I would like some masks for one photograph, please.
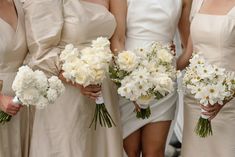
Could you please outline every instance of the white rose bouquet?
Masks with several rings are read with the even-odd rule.
[[[63,93],[64,89],[64,87],[61,81],[55,76],[50,77],[52,78],[47,79],[46,75],[41,71],[38,70],[34,71],[27,66],[21,66],[18,71],[14,81],[13,80],[12,88],[16,95],[13,100],[13,102],[17,105],[21,104],[26,106],[33,105],[40,109],[45,107],[50,104],[54,103],[59,96]],[[1,111],[0,116],[0,122],[5,122],[10,120],[11,116]]]
[[[110,67],[110,76],[113,81],[118,85],[118,93],[122,96],[134,102],[136,108],[135,110],[137,118],[143,118],[141,119],[149,118],[151,114],[150,105],[152,101],[161,99],[166,96],[170,93],[174,91],[174,81],[173,81],[176,77],[176,72],[175,68],[172,63],[173,61],[173,55],[169,47],[156,42],[149,47],[145,49],[141,48],[134,51],[135,52],[128,51],[124,51],[118,54],[118,55],[115,59],[115,63],[113,67]]]
[[[67,45],[60,55],[60,58],[63,63],[62,68],[63,72],[63,76],[68,80],[81,85],[85,87],[89,85],[102,85],[103,80],[106,78],[108,71],[110,63],[112,60],[112,53],[110,49],[110,41],[106,38],[100,37],[93,41],[91,47],[86,47],[80,51],[71,44]],[[103,98],[101,93],[100,97],[97,98],[96,103],[96,108],[93,120],[92,120],[90,128],[94,122],[96,130],[98,120],[102,127],[107,127],[109,128],[116,125],[115,124],[105,106]]]
[[[185,75],[183,79],[184,87],[185,85],[186,89],[190,91],[190,93],[194,95],[195,99],[197,99],[200,103],[201,104],[205,106],[218,104],[223,105],[225,101],[227,101],[233,98],[234,93],[235,89],[235,74],[232,72],[226,72],[225,69],[217,67],[216,65],[212,65],[206,62],[206,60],[199,54],[194,54],[192,58],[189,65],[186,69],[186,71]],[[201,137],[206,137],[213,134],[211,123],[208,116],[201,114],[200,118],[199,119],[195,130],[196,134],[200,136]],[[202,112],[207,112],[202,109],[201,108]]]

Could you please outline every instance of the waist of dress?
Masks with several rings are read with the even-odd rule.
[[[174,39],[165,38],[161,36],[157,37],[149,36],[137,36],[129,34],[126,36],[127,41],[128,40],[132,40],[141,41],[156,42],[159,42],[163,44],[167,44],[172,42],[173,40]]]
[[[126,48],[129,49],[133,49],[143,47],[147,47],[151,45],[152,43],[157,42],[158,42],[164,45],[171,44],[172,42],[172,40],[167,40],[154,38],[150,38],[146,37],[144,38],[129,36],[127,36],[126,39]]]

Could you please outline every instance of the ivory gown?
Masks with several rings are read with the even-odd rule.
[[[235,142],[234,138],[235,134],[235,99],[233,99],[223,107],[216,117],[212,121],[213,135],[206,138],[201,138],[197,136],[194,132],[195,127],[201,111],[198,102],[191,95],[187,94],[184,100],[185,101],[184,116],[183,146],[182,155],[184,157],[235,157]],[[200,13],[199,12],[203,2],[203,0],[195,0],[193,5],[192,14],[193,18],[191,24],[191,36],[193,43],[194,50],[202,52],[203,56],[211,63],[223,68],[229,71],[235,71],[235,6],[225,15],[212,15]]]
[[[22,8],[20,2],[17,0],[13,0],[17,11],[18,17],[18,21],[16,31],[10,25],[0,18],[0,80],[3,80],[3,87],[2,94],[14,97],[14,93],[11,87],[17,71],[19,67],[23,64],[24,59],[27,54],[27,48],[25,35],[24,22],[24,17]],[[29,137],[29,130],[28,119],[29,113],[27,107],[23,107],[17,114],[17,115],[12,117],[11,121],[4,124],[0,124],[0,157],[28,157]]]
[[[117,101],[117,95],[115,87],[108,78],[103,84],[102,89],[103,94],[107,108],[114,120],[117,126],[109,129],[98,127],[96,131],[89,128],[95,109],[95,103],[81,94],[79,89],[65,83],[66,88],[65,92],[54,105],[50,105],[44,110],[37,110],[35,116],[30,157],[122,157],[122,138],[119,113]],[[116,26],[116,22],[114,17],[104,6],[94,3],[77,0],[26,0],[24,5],[27,33],[27,37],[31,59],[29,65],[35,68],[43,69],[49,75],[53,74],[58,75],[60,68],[58,56],[66,44],[71,43],[80,48],[91,45],[91,41],[98,37],[102,36],[110,38],[114,32]]]
[[[126,49],[131,50],[141,47],[148,46],[155,41],[161,42],[165,44],[171,43],[174,39],[174,36],[178,27],[179,18],[181,14],[182,2],[181,0],[146,0],[148,1],[140,0],[128,0],[127,26],[126,41]],[[134,112],[134,107],[133,103],[125,99],[120,97],[120,102],[121,116],[123,127],[123,138],[125,138],[135,131],[147,124],[153,122],[172,120],[174,119],[176,106],[177,94],[176,89],[174,93],[157,102],[154,102],[151,106],[151,111],[152,113],[150,118],[144,120],[136,118],[136,114]]]

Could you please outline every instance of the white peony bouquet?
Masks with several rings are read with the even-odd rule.
[[[18,71],[14,81],[13,80],[12,88],[16,95],[13,100],[13,101],[16,105],[20,104],[28,106],[31,105],[35,106],[40,109],[45,107],[50,104],[54,103],[59,96],[63,93],[64,89],[64,87],[61,81],[55,76],[50,77],[52,78],[47,79],[46,75],[41,71],[38,70],[34,71],[27,66],[21,66]],[[0,119],[4,119],[2,122],[11,120],[11,116],[6,114],[2,115],[1,115]]]
[[[149,47],[144,49],[142,48],[137,49],[133,52],[129,51],[124,51],[118,54],[118,55],[115,59],[115,63],[113,67],[110,68],[110,76],[113,81],[118,85],[118,93],[122,96],[134,102],[136,108],[135,110],[137,118],[143,118],[141,119],[149,118],[151,114],[150,105],[154,100],[159,100],[166,96],[170,93],[174,91],[174,80],[176,77],[176,70],[173,64],[173,59],[174,57],[169,47],[156,42]]]
[[[233,98],[234,93],[235,89],[235,76],[234,72],[229,72],[225,71],[225,69],[217,67],[216,65],[212,65],[207,62],[206,61],[198,52],[197,54],[192,55],[194,56],[190,59],[190,63],[189,65],[186,69],[186,71],[185,75],[183,79],[183,83],[186,89],[190,91],[190,93],[194,95],[195,99],[197,99],[200,103],[201,104],[205,106],[218,104],[223,105],[225,101],[227,101]],[[209,117],[202,114],[201,114],[195,130],[197,135],[201,137],[206,137],[213,134],[211,123],[208,119]],[[207,112],[202,109],[201,108],[202,112]]]
[[[60,58],[63,63],[62,68],[63,72],[63,76],[68,80],[81,85],[85,87],[89,85],[102,85],[103,80],[107,77],[108,69],[109,71],[109,66],[113,56],[110,47],[110,41],[106,38],[100,37],[95,40],[93,40],[91,46],[85,48],[80,51],[71,44],[67,45],[60,55]],[[96,108],[94,116],[90,126],[95,122],[95,130],[97,125],[97,121],[99,121],[100,125],[106,127],[111,127],[115,124],[112,119],[105,106],[103,98],[101,93],[100,97],[97,98],[96,103]]]

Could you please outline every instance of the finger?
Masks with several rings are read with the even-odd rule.
[[[89,98],[95,101],[97,98],[98,97],[94,97],[90,96]]]
[[[6,111],[6,113],[12,116],[16,115],[18,111],[14,111],[10,110],[8,111]]]
[[[90,96],[95,97],[99,97],[100,96],[100,92],[96,92],[98,93],[90,93]]]
[[[99,91],[98,93],[87,92],[85,92],[82,94],[88,97],[92,97],[96,99],[96,98],[100,96],[100,95]]]
[[[90,85],[87,87],[96,88],[101,88],[101,85]]]
[[[15,104],[10,103],[7,108],[9,108],[11,110],[19,110],[21,107],[21,105]]]
[[[212,116],[208,119],[210,121],[215,118],[217,114],[216,114]]]
[[[101,87],[87,87],[83,89],[90,92],[96,92],[94,93],[101,91]]]
[[[206,111],[209,112],[214,112],[212,111],[216,110],[217,106],[207,106],[201,105],[201,108]]]
[[[216,113],[214,112],[202,112],[203,115],[211,117],[212,116]]]

